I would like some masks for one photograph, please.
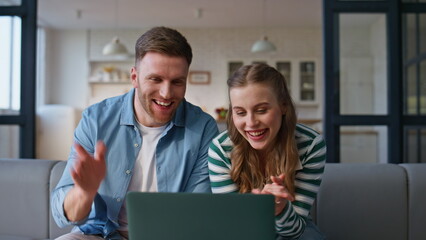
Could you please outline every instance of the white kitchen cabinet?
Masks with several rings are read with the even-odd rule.
[[[314,61],[300,61],[299,64],[299,79],[298,83],[299,87],[299,98],[300,102],[315,102],[316,100],[316,88],[317,90],[316,83],[317,79],[315,69],[316,69],[316,65]]]
[[[265,63],[276,68],[285,78],[291,95],[296,105],[315,107],[318,103],[318,96],[319,78],[317,62],[315,59],[305,58],[307,59],[276,59],[272,60],[252,59],[243,61],[241,60],[234,60],[228,61],[228,76],[230,76],[235,70],[244,65],[255,63]]]

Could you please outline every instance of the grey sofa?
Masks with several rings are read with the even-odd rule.
[[[56,185],[64,169],[66,162],[60,161],[25,159],[0,159],[0,240],[48,239],[53,239],[65,233],[70,232],[71,228],[59,229],[51,216],[50,209],[50,192]]]
[[[317,198],[314,218],[320,228],[326,235],[329,240],[381,239],[392,240],[417,240],[426,239],[426,229],[424,225],[426,218],[426,164],[402,164],[398,165],[392,164],[327,164],[320,191]]]
[[[329,240],[375,239],[398,240],[415,240],[426,239],[426,231],[423,227],[426,217],[426,164],[364,164],[327,164],[322,185],[312,212],[313,218]],[[61,175],[65,166],[65,162],[58,161],[27,159],[0,159],[0,239],[14,240],[29,239],[53,239],[71,230],[70,228],[62,229],[58,228],[51,216],[49,203],[50,193],[55,186]]]

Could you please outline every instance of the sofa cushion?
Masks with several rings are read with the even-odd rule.
[[[3,235],[11,235],[17,237],[29,237],[39,239],[45,239],[49,238],[49,231],[48,227],[49,217],[49,181],[50,172],[56,161],[44,160],[26,160],[0,159],[0,215],[2,215],[0,227],[0,233]]]
[[[41,239],[29,237],[20,237],[16,236],[4,235],[0,235],[0,240],[41,240]]]
[[[426,228],[423,226],[426,221],[426,206],[425,208],[426,200],[426,163],[420,163],[418,164],[400,164],[407,171],[408,181],[408,196],[409,200],[408,205],[408,234],[410,240],[421,240],[425,239],[426,233]]]
[[[341,163],[339,164],[326,164],[325,171],[321,187],[317,199],[317,223],[321,231],[326,235],[328,240],[344,240],[374,239],[399,240],[407,238],[407,211],[408,207],[406,177],[406,173],[403,168],[397,165],[391,164],[353,163]]]

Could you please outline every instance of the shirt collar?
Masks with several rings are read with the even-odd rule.
[[[186,101],[184,98],[180,103],[176,111],[175,115],[172,120],[172,123],[177,126],[183,127],[185,124],[185,109]]]
[[[135,94],[135,90],[133,87],[133,89],[128,92],[128,93],[124,95],[122,109],[121,107],[121,112],[120,125],[136,125],[134,118],[133,99]]]

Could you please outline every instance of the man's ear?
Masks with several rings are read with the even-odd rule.
[[[138,73],[136,67],[132,67],[130,76],[132,84],[134,88],[138,88]]]

